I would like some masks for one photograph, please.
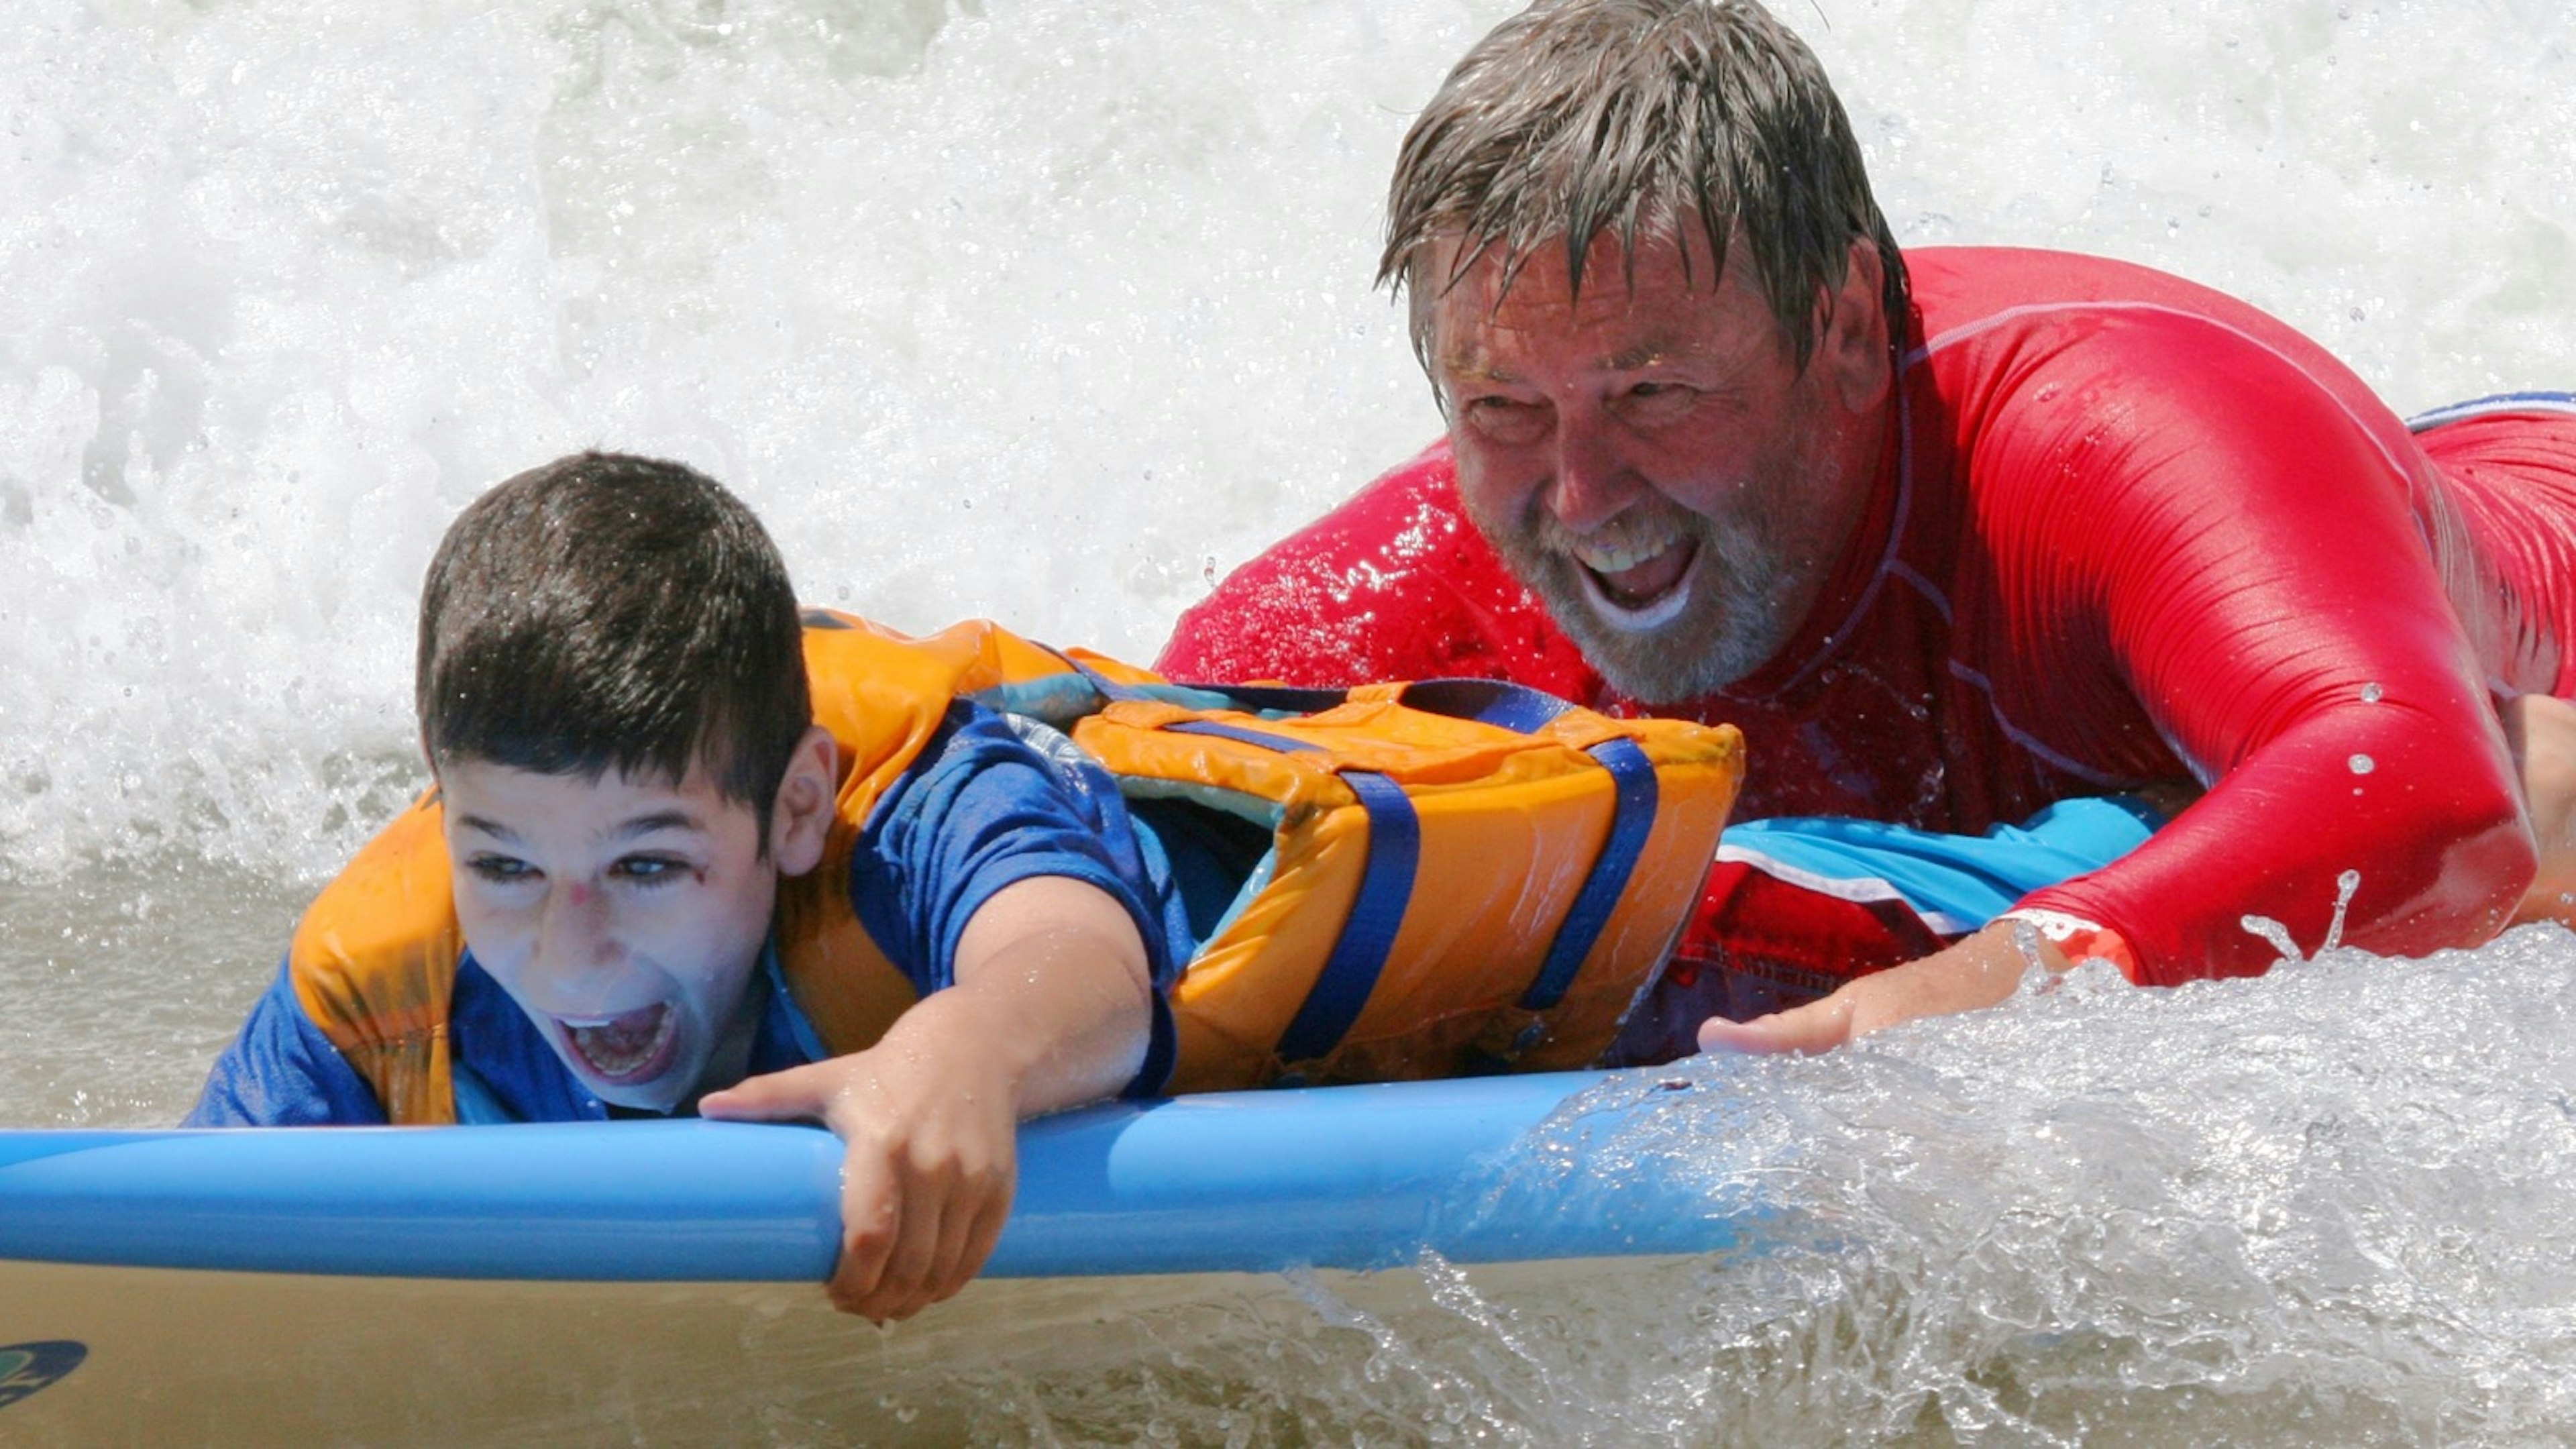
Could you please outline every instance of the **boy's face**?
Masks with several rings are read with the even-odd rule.
[[[663,1112],[720,1083],[701,1083],[711,1054],[737,1020],[770,925],[779,874],[776,853],[762,856],[758,817],[748,804],[723,797],[703,767],[679,783],[607,773],[596,781],[462,759],[439,769],[456,908],[471,952],[535,1023],[567,1068],[603,1101]]]

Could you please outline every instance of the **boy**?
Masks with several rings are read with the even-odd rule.
[[[1125,1090],[1252,1085],[1295,1070],[1319,1080],[1579,1064],[1601,1055],[1695,895],[1740,770],[1732,730],[1603,719],[1523,691],[1424,693],[1492,719],[1468,721],[1358,690],[1323,714],[1209,708],[1233,703],[971,626],[913,641],[831,614],[801,619],[782,563],[751,513],[712,481],[674,463],[587,453],[508,479],[460,514],[430,565],[421,608],[416,700],[435,789],[363,850],[306,912],[281,972],[211,1074],[190,1125],[566,1120],[649,1113],[824,1121],[847,1142],[835,1303],[883,1321],[953,1294],[987,1257],[1009,1211],[1017,1120]],[[1492,842],[1580,794],[1593,800],[1586,842],[1543,830],[1497,869]],[[1192,972],[1179,1033],[1167,994],[1184,959]]]
[[[839,1306],[880,1320],[905,1316],[961,1286],[988,1253],[1009,1208],[1016,1119],[1112,1093],[1146,1066],[1156,992],[1172,972],[1154,892],[1122,820],[1039,764],[987,715],[945,730],[929,765],[895,792],[866,848],[884,872],[921,888],[877,893],[859,907],[909,957],[946,966],[871,1051],[825,1059],[801,1041],[767,943],[780,881],[809,875],[824,856],[836,808],[836,742],[811,716],[795,598],[770,542],[740,503],[685,468],[589,454],[510,479],[459,516],[431,566],[422,603],[417,700],[436,791],[357,861],[299,929],[298,951],[215,1069],[191,1125],[437,1120],[442,1065],[463,1120],[562,1119],[696,1109],[710,1116],[821,1118],[850,1143],[844,1190],[845,1247],[830,1288]]]

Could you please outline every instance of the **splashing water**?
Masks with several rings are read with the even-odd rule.
[[[1219,573],[1437,432],[1397,309],[1369,290],[1386,172],[1403,126],[1454,57],[1511,7],[1493,0],[1219,9],[1164,0],[567,0],[511,6],[22,0],[0,56],[0,639],[0,1081],[17,1124],[159,1125],[183,1111],[317,881],[417,787],[407,682],[414,589],[446,519],[492,480],[591,443],[678,455],[735,485],[770,522],[807,597],[917,628],[989,613],[1050,639],[1142,656]],[[1738,1249],[1692,1261],[1570,1267],[1537,1291],[1440,1261],[1368,1280],[1268,1282],[1181,1306],[1110,1288],[1074,1366],[960,1361],[906,1370],[783,1439],[1017,1444],[2542,1442],[2572,1419],[2576,941],[2537,927],[2476,951],[2399,964],[2336,949],[2255,979],[2141,993],[2091,967],[1979,1017],[1903,1029],[1823,1060],[1700,1062],[1629,1135],[1542,1133],[1476,1200],[1508,1204],[1559,1174],[1674,1173],[1749,1226]],[[2566,379],[2564,318],[2576,314],[2576,65],[2555,8],[2195,1],[2156,9],[1880,1],[1780,8],[1838,76],[1900,240],[2065,245],[2165,266],[2249,297],[2319,336],[2404,410]]]
[[[2241,928],[2265,941],[2274,948],[2282,962],[2296,962],[2304,958],[2285,924],[2271,918],[2249,913],[2240,918]]]
[[[2339,948],[2350,905],[2361,883],[2361,875],[2358,870],[2348,869],[2339,874],[2337,881],[2337,893],[2332,918],[2320,951],[2332,951]]]

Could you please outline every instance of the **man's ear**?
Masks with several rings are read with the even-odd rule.
[[[1839,287],[1825,297],[1824,323],[1813,365],[1824,367],[1842,402],[1853,413],[1867,413],[1878,407],[1892,383],[1889,349],[1890,324],[1884,305],[1885,262],[1874,241],[1866,235],[1857,237],[1850,244],[1846,272]]]
[[[794,748],[775,797],[770,822],[770,854],[782,876],[800,876],[814,869],[820,862],[835,813],[837,790],[837,746],[831,734],[818,724],[810,727]]]

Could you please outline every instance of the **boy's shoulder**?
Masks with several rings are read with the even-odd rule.
[[[444,1035],[456,973],[466,943],[456,914],[437,794],[434,790],[414,803],[361,849],[307,909],[294,934],[287,961],[288,978],[307,1017],[364,1073],[366,1057],[396,1044]]]

